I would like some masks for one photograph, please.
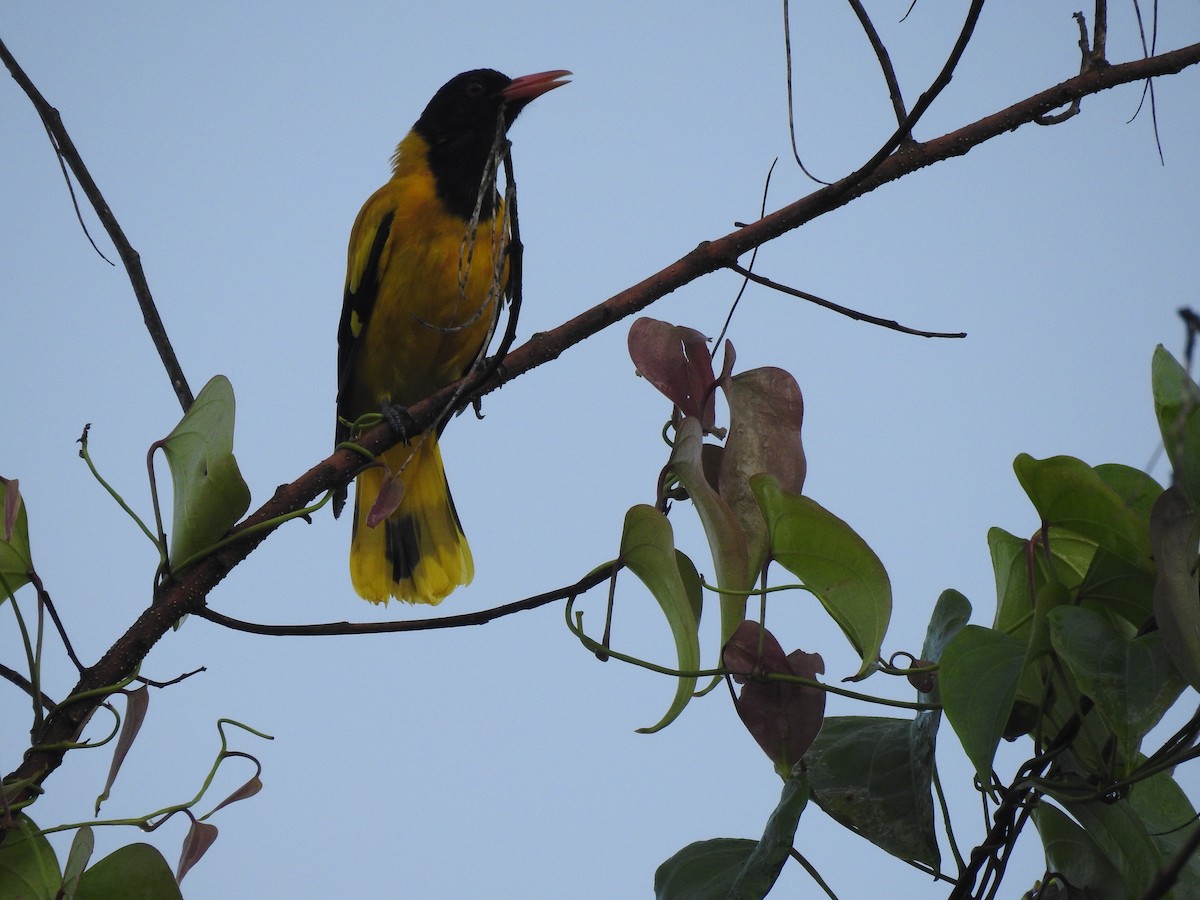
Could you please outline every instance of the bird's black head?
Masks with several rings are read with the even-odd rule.
[[[512,79],[493,69],[477,69],[457,75],[435,93],[413,128],[426,142],[429,148],[429,164],[435,178],[439,195],[453,212],[467,219],[473,210],[487,160],[494,144],[502,108],[504,117],[503,128],[507,130],[524,107],[539,95],[565,83],[557,79],[571,73],[559,70]]]

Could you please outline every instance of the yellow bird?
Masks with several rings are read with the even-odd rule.
[[[556,70],[511,79],[495,70],[481,69],[459,74],[438,90],[394,154],[392,178],[366,201],[351,231],[343,307],[338,332],[337,444],[351,438],[349,423],[367,413],[412,405],[464,375],[483,350],[507,289],[506,226],[491,164],[497,143],[529,101],[563,84],[568,71]],[[353,586],[359,595],[376,604],[393,597],[413,603],[436,604],[473,577],[473,561],[445,477],[434,429],[394,447],[357,476],[350,567]],[[334,498],[334,513],[339,515],[347,497],[344,487]]]

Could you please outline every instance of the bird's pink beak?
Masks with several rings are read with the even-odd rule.
[[[522,76],[512,80],[507,87],[501,91],[501,96],[505,102],[522,101],[526,103],[547,92],[569,82],[558,80],[573,73],[566,70],[552,70],[544,72]]]

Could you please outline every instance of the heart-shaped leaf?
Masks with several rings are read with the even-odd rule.
[[[1003,734],[1011,712],[1024,666],[1027,646],[1024,641],[998,631],[968,624],[947,645],[940,660],[939,683],[944,711],[983,784],[991,783],[991,768],[996,748]]]
[[[774,763],[777,771],[786,778],[805,754],[821,728],[825,706],[826,692],[819,688],[790,682],[758,679],[752,676],[766,674],[803,677],[812,680],[824,672],[824,662],[819,654],[811,654],[798,650],[786,655],[774,636],[754,621],[748,620],[741,623],[722,650],[722,662],[743,685],[735,703],[738,714],[751,734]]]
[[[1013,463],[1017,477],[1044,522],[1053,529],[1062,529],[1084,537],[1131,563],[1153,572],[1148,536],[1139,516],[1109,484],[1090,466],[1078,459],[1062,456],[1039,460],[1022,453]],[[1052,548],[1056,536],[1052,530],[1049,540]]]
[[[884,717],[830,716],[806,757],[815,802],[829,815],[897,858],[919,861],[936,868],[941,858],[935,835],[931,784],[933,756],[923,753],[931,747],[913,745],[918,736],[914,721]]]
[[[809,498],[785,492],[773,476],[759,475],[751,478],[751,484],[766,520],[771,541],[771,557],[800,579],[819,600],[861,657],[862,665],[855,678],[861,678],[872,672],[891,616],[891,584],[882,563],[868,545],[844,522]]]
[[[62,882],[62,878],[56,856],[46,837],[28,817],[18,814],[15,825],[8,828],[0,845],[0,897],[26,898],[30,900],[53,900]]]
[[[171,538],[171,562],[180,566],[209,548],[225,535],[249,508],[250,494],[233,454],[235,406],[232,386],[225,376],[215,376],[205,386],[179,423],[161,443],[171,471],[174,488],[173,524]]]
[[[135,843],[118,849],[84,872],[75,900],[111,900],[116,897],[143,900],[183,900],[177,882],[165,859],[157,849],[147,843]]]

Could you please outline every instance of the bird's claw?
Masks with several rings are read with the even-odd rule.
[[[414,421],[407,408],[401,405],[389,405],[382,406],[381,415],[383,419],[397,436],[406,442],[415,429]]]

